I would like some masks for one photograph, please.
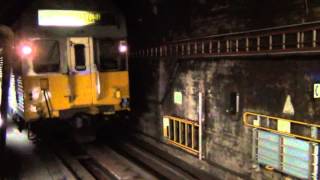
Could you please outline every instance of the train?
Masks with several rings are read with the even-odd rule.
[[[93,115],[103,115],[107,116],[130,111],[129,75],[128,70],[128,56],[129,48],[127,42],[127,31],[125,17],[111,2],[97,0],[93,1],[51,0],[36,0],[22,13],[21,17],[12,27],[15,36],[14,41],[14,59],[11,64],[12,70],[9,98],[10,115],[14,121],[27,127],[37,122],[43,122],[47,120],[64,119],[69,120],[80,114]]]

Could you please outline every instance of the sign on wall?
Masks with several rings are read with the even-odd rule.
[[[313,97],[316,98],[320,98],[320,83],[315,83],[314,86],[313,90],[314,89]]]
[[[290,95],[287,95],[284,105],[283,109],[283,113],[286,114],[290,115],[294,115],[295,111],[294,112],[294,108],[291,97]]]
[[[178,91],[175,91],[174,94],[174,103],[180,105],[182,104],[182,98],[183,100],[182,92]]]

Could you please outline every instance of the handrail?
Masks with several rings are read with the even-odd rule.
[[[50,107],[51,106],[50,97],[48,95],[48,90],[42,90],[43,94],[45,100],[48,113],[50,119],[51,117],[52,119],[52,111]]]
[[[164,116],[163,117],[163,118],[167,118],[177,121],[189,124],[194,124],[192,125],[198,126],[198,122],[196,121],[185,119],[178,117],[171,116],[167,115],[166,115]]]
[[[316,124],[308,123],[294,120],[282,118],[271,116],[259,114],[251,112],[245,112],[243,115],[243,119],[244,125],[250,127],[265,130],[274,133],[285,135],[302,139],[314,142],[320,143],[320,137],[318,137],[318,128],[320,128],[320,125]],[[306,130],[310,131],[310,133],[305,133]],[[310,134],[309,136],[305,134]],[[294,129],[291,127],[295,127]]]
[[[299,53],[299,54],[320,53],[320,21],[314,22],[291,25],[280,27],[268,28],[243,32],[214,35],[210,36],[186,39],[163,43],[153,47],[150,47],[133,52],[132,55],[136,57],[165,57],[169,56],[186,58],[191,57],[211,57],[250,56],[287,55]]]

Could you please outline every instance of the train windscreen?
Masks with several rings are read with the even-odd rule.
[[[111,71],[115,70],[118,71],[125,70],[126,66],[125,65],[126,62],[124,57],[120,55],[118,48],[119,44],[118,41],[110,40],[96,40],[95,47],[96,51],[95,58],[95,62],[99,71]]]
[[[37,40],[36,42],[35,40],[36,53],[33,61],[34,71],[37,73],[56,72],[58,72],[60,68],[60,57],[59,46],[59,42],[55,40]]]

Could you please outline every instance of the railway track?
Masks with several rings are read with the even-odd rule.
[[[58,155],[65,165],[72,173],[76,179],[96,179],[100,180],[131,179],[158,179],[141,168],[128,160],[107,146],[90,145],[81,146],[82,150],[78,149],[69,149],[66,151],[59,151]]]
[[[184,170],[181,168],[162,158],[157,154],[151,151],[148,151],[130,142],[125,142],[121,144],[119,144],[115,147],[118,151],[133,161],[150,170],[161,176],[159,179],[184,179],[193,180],[198,179],[197,177]]]
[[[152,180],[163,179],[197,179],[197,178],[170,163],[169,163],[153,154],[144,150],[133,144],[126,142],[122,142],[117,144],[108,145],[100,143],[84,144],[79,144],[75,143],[64,147],[60,146],[54,148],[55,154],[74,177],[74,179],[84,179],[88,180],[95,179],[101,180],[130,179]]]

